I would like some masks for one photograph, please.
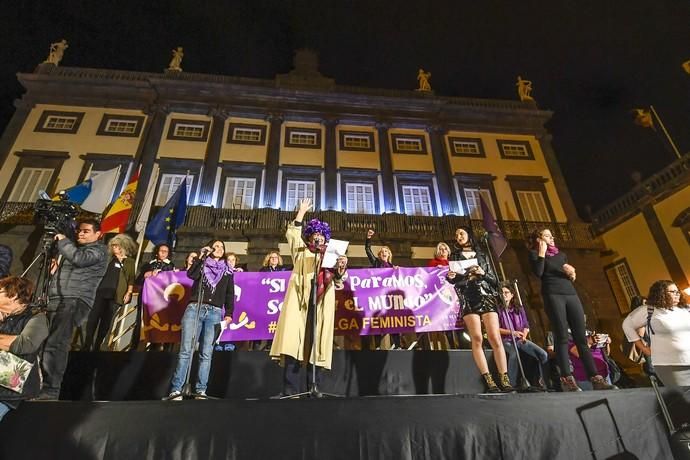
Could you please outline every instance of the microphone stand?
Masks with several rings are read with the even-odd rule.
[[[515,332],[512,319],[507,313],[508,306],[503,296],[499,294],[503,307],[511,334],[511,339],[516,355],[521,376],[521,384],[516,390],[520,392],[541,392],[542,390],[537,387],[531,385],[525,374],[520,354],[515,337]],[[492,268],[496,277],[498,277],[492,251],[490,246],[487,233],[487,238],[484,238],[484,243],[491,268]],[[513,284],[518,299],[518,303],[522,306],[521,298],[517,284],[517,280],[515,280]]]
[[[203,268],[203,265],[210,252],[205,255],[200,256],[200,274],[196,303],[197,306],[194,324],[193,333],[190,340],[190,355],[185,378],[181,393],[183,399],[220,399],[206,395],[207,396],[199,396],[195,397],[192,389],[190,379],[194,353],[198,341],[197,336],[199,325],[200,312],[202,307],[203,291],[205,276]]]
[[[281,399],[314,398],[331,397],[341,397],[338,395],[329,393],[321,392],[318,387],[316,380],[317,373],[316,368],[316,362],[317,324],[317,311],[318,277],[321,270],[322,259],[323,257],[319,246],[315,253],[314,268],[315,266],[314,276],[311,281],[311,291],[308,306],[308,315],[311,322],[310,339],[311,337],[311,349],[309,361],[313,359],[313,363],[308,363],[311,367],[311,382],[307,382],[308,387],[307,391],[282,397]]]

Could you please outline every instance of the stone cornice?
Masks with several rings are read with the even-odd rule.
[[[327,90],[319,87],[298,89],[277,87],[274,80],[183,72],[175,73],[156,73],[102,69],[42,66],[33,74],[19,73],[19,80],[37,102],[55,102],[56,95],[61,94],[60,101],[94,105],[89,100],[118,105],[125,103],[150,103],[155,100],[162,100],[174,105],[191,103],[229,106],[235,110],[244,106],[249,113],[258,109],[309,112],[337,112],[340,119],[373,120],[384,116],[405,124],[423,126],[442,120],[450,128],[463,129],[467,126],[485,125],[488,121],[498,129],[505,130],[509,128],[534,132],[543,131],[543,124],[550,119],[552,112],[538,109],[532,104],[517,101],[420,95],[414,91],[367,88],[337,85]]]

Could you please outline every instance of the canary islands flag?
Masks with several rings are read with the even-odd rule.
[[[110,202],[112,196],[114,191],[120,168],[118,167],[113,169],[99,173],[93,177],[75,186],[62,191],[60,194],[64,199],[80,205],[83,210],[97,214],[101,214]]]
[[[173,195],[148,224],[145,230],[145,237],[155,244],[159,244],[166,243],[172,247],[174,244],[176,230],[184,223],[187,204],[187,188],[185,179]]]

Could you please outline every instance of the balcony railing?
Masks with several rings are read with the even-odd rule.
[[[690,152],[665,168],[637,185],[629,192],[613,202],[592,216],[594,230],[599,234],[640,209],[640,205],[646,203],[651,199],[656,198],[670,190],[674,190],[676,187],[690,183]]]
[[[472,226],[475,235],[482,235],[484,231],[481,220],[475,220],[462,216],[411,216],[393,213],[380,215],[358,214],[349,214],[338,211],[317,211],[316,215],[329,223],[333,232],[357,235],[363,235],[369,228],[373,229],[382,237],[393,239],[404,239],[424,245],[434,244],[439,241],[449,241],[454,239],[455,230],[461,226]],[[199,233],[233,236],[239,234],[247,236],[274,233],[283,233],[287,225],[294,217],[294,212],[268,208],[247,210],[214,208],[197,206],[188,208],[184,226],[179,231],[180,235]],[[601,249],[601,241],[594,237],[588,224],[580,223],[555,223],[508,221],[500,221],[499,226],[506,237],[511,240],[526,240],[532,231],[546,227],[551,229],[560,246]],[[33,203],[0,202],[0,224],[25,225],[33,225]],[[154,207],[152,215],[157,211]]]

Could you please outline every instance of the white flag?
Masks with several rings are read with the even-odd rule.
[[[114,191],[119,173],[121,167],[118,167],[101,173],[91,179],[89,179],[91,183],[91,189],[89,194],[81,205],[81,208],[86,211],[98,214],[102,214],[105,209],[111,201]]]

